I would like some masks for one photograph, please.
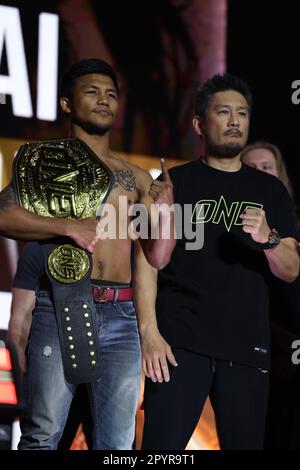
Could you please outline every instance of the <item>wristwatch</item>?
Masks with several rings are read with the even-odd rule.
[[[277,230],[273,228],[269,234],[268,239],[269,240],[265,243],[261,243],[260,246],[261,249],[264,250],[275,248],[280,242],[281,237],[280,236]]]

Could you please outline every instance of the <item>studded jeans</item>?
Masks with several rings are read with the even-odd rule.
[[[140,344],[135,311],[132,301],[97,303],[96,307],[99,330],[99,340],[103,365],[103,373],[97,381],[87,385],[93,419],[93,449],[99,450],[104,449],[128,450],[132,448],[135,431],[135,416],[139,395],[141,372]],[[64,378],[59,341],[53,305],[49,293],[40,292],[37,297],[29,340],[27,372],[25,376],[23,393],[24,411],[21,421],[22,436],[19,445],[20,450],[31,449],[56,450],[66,422],[70,405],[77,386],[67,383]]]

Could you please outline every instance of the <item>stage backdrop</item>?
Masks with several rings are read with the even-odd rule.
[[[113,65],[118,74],[120,85],[120,109],[112,137],[116,149],[125,152],[160,156],[162,152],[169,157],[183,159],[193,159],[199,153],[198,141],[192,130],[191,121],[193,114],[196,88],[210,76],[225,71],[226,29],[226,0],[170,0],[148,1],[132,0],[128,2],[117,0],[102,2],[96,0],[0,1],[0,104],[0,136],[36,140],[65,136],[65,123],[58,109],[57,98],[59,83],[58,77],[73,62],[92,57],[103,58]]]

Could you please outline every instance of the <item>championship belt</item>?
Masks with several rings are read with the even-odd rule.
[[[112,172],[92,151],[84,142],[78,139],[67,139],[27,143],[21,146],[14,160],[13,175],[14,189],[18,203],[24,208],[39,215],[50,217],[72,218],[76,219],[99,216],[101,206],[105,201],[111,189],[113,182]],[[65,376],[67,381],[74,384],[92,382],[99,378],[102,370],[98,337],[96,313],[91,291],[90,278],[92,267],[92,258],[90,253],[73,245],[69,239],[55,239],[41,243],[45,256],[45,264],[46,272],[51,283]]]

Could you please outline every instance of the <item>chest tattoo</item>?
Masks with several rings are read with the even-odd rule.
[[[132,170],[128,169],[117,169],[119,170],[114,170],[114,174],[115,178],[114,187],[115,188],[118,186],[120,186],[128,192],[133,191],[136,189],[136,182],[134,174]]]

